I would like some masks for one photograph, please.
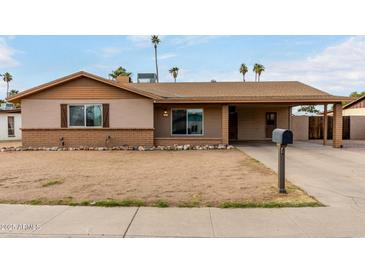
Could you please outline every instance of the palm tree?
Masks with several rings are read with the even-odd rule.
[[[175,84],[176,83],[176,79],[178,75],[179,69],[178,67],[174,67],[169,70],[170,75],[171,73],[174,79]]]
[[[254,66],[253,70],[255,73],[255,81],[259,81],[258,82],[260,81],[260,77],[262,72],[265,71],[265,67],[263,65],[256,63]]]
[[[156,70],[157,82],[159,82],[158,64],[157,59],[157,46],[160,42],[160,40],[158,36],[156,35],[152,35],[151,37],[151,41],[154,46],[155,54],[155,62]]]
[[[116,70],[112,71],[113,72],[109,74],[109,78],[110,77],[115,80],[118,76],[127,76],[129,77],[133,74],[130,72],[126,72],[128,71],[124,68],[120,66]]]
[[[245,75],[248,71],[248,68],[247,67],[243,62],[240,67],[240,72],[243,76],[243,82],[245,82]]]
[[[9,96],[12,96],[18,94],[19,91],[14,89],[12,89],[11,91],[10,89]]]
[[[10,73],[6,72],[6,73],[0,75],[2,77],[3,81],[7,83],[7,88],[6,97],[10,96],[9,95],[9,84],[13,79],[12,75]]]

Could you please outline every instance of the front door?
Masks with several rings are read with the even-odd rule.
[[[272,132],[277,126],[277,113],[275,112],[267,112],[266,115],[266,128],[265,137],[268,138],[272,138]]]
[[[235,106],[229,106],[229,140],[233,140],[233,141],[238,139],[238,114]]]

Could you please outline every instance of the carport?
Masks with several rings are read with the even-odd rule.
[[[294,128],[292,114],[292,108],[301,105],[323,105],[324,112],[323,132],[323,145],[328,144],[328,138],[327,134],[328,128],[328,105],[333,103],[333,117],[332,134],[333,138],[332,145],[336,148],[341,148],[343,145],[343,138],[342,134],[343,128],[343,121],[341,99],[329,96],[329,98],[311,98],[311,100],[305,101],[294,100],[289,96],[282,97],[279,103],[276,98],[267,98],[266,102],[246,104],[242,103],[229,104],[229,126],[228,128],[229,142],[234,143],[245,141],[266,141],[271,140],[272,131],[276,128],[286,128],[294,131],[295,138],[297,129],[306,125],[298,125]]]

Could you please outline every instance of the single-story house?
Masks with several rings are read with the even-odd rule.
[[[335,127],[333,127],[334,147],[342,147],[342,101],[348,100],[348,97],[335,96],[296,81],[262,82],[195,82],[173,83],[130,83],[129,77],[122,76],[115,80],[110,80],[85,72],[78,72],[19,93],[9,98],[9,102],[22,103],[22,125],[23,145],[36,147],[45,146],[80,146],[161,145],[186,144],[228,144],[233,141],[262,140],[270,140],[273,128],[291,128],[291,108],[298,105],[319,104],[334,104]]]

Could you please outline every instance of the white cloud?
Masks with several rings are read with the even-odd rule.
[[[6,68],[14,67],[18,65],[19,63],[14,59],[15,50],[8,45],[5,38],[0,37],[0,67],[1,69]]]
[[[176,57],[177,55],[173,53],[167,53],[163,54],[159,54],[158,56],[158,60],[164,60]],[[154,57],[153,58],[154,60]]]
[[[151,41],[151,36],[147,35],[130,35],[132,36],[127,36],[127,40],[131,41],[134,45],[135,46],[139,48],[145,48],[150,47],[152,46]],[[161,35],[160,38],[161,40]]]
[[[262,81],[281,80],[300,81],[328,92],[332,94],[343,95],[347,95],[354,91],[361,91],[365,90],[365,36],[357,36],[349,38],[341,43],[330,46],[318,53],[299,60],[294,60],[268,63],[264,63],[266,70],[261,77]],[[180,77],[180,81],[209,81],[212,79],[219,81],[241,81],[242,77],[237,70],[224,71],[217,69],[204,69],[194,70],[188,70]],[[254,74],[250,68],[246,78],[249,82],[254,80]]]
[[[103,57],[112,57],[116,55],[117,55],[123,51],[124,50],[120,47],[106,47],[101,49],[101,53]]]
[[[171,36],[159,35],[159,37],[161,41],[161,46],[165,43],[176,47],[183,47],[192,46],[194,45],[206,43],[220,36],[198,35],[191,35]],[[133,43],[135,47],[144,48],[151,47],[152,45],[151,40],[151,36],[149,35],[133,35],[131,36],[127,36],[127,39]]]
[[[352,37],[341,43],[328,47],[321,52],[313,56],[308,57],[302,60],[280,62],[276,62],[266,65],[266,70],[263,74],[262,80],[296,80],[304,82],[329,92],[337,94],[347,95],[353,91],[365,90],[365,36]]]
[[[217,38],[219,36],[200,35],[182,35],[184,36],[180,36],[174,37],[169,40],[170,44],[179,47],[185,47],[190,46],[207,43],[213,39]]]

